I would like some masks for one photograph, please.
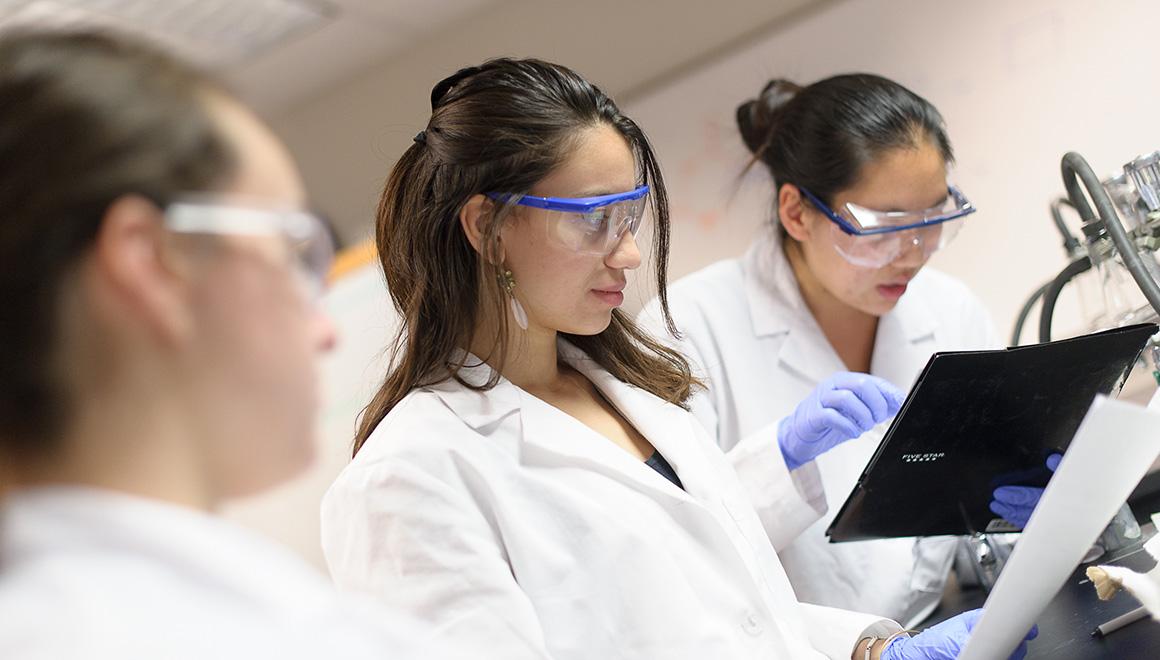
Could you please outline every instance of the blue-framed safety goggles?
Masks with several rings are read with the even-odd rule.
[[[916,246],[922,250],[924,260],[945,246],[956,236],[962,225],[961,219],[977,210],[972,203],[954,186],[948,185],[946,198],[939,204],[919,211],[877,211],[848,202],[837,212],[804,187],[798,187],[808,201],[831,221],[831,234],[836,250],[853,265],[871,268],[879,268],[891,262],[910,246]]]
[[[490,198],[502,203],[539,209],[546,214],[550,236],[558,243],[574,251],[587,254],[608,255],[620,241],[626,231],[635,236],[641,225],[650,188],[646,184],[630,191],[605,195],[576,198],[535,196],[493,192],[486,195]]]

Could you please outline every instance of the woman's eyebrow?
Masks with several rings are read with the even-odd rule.
[[[946,202],[949,197],[949,192],[945,194],[935,203],[922,209],[912,209],[896,208],[898,207],[882,210],[879,211],[889,213],[909,213],[919,211],[923,211],[941,206]]]
[[[632,186],[628,188],[623,188],[606,186],[583,189],[571,197],[578,198],[597,197],[616,194],[620,194],[633,191],[638,186]]]

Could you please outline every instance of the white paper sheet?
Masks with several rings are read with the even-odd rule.
[[[994,660],[1008,657],[1080,562],[1088,550],[1160,453],[1160,412],[1100,396],[1095,400],[1032,516],[987,601],[985,610],[959,660]]]

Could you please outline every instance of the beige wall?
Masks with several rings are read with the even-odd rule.
[[[727,3],[680,0],[657,2],[618,0],[519,0],[502,3],[467,21],[448,27],[427,43],[339,85],[307,103],[274,115],[271,119],[299,159],[316,204],[332,216],[348,240],[368,234],[378,193],[390,167],[430,117],[429,94],[434,83],[458,69],[496,56],[535,56],[572,66],[615,97],[661,80],[713,52],[769,32],[772,26],[803,6],[828,4],[814,0],[731,0]]]
[[[1100,172],[1111,171],[1137,154],[1160,148],[1160,133],[1152,125],[1154,93],[1147,65],[1160,6],[1146,0],[1049,0],[953,2],[949,0],[871,0],[702,3],[697,1],[645,2],[515,0],[450,27],[424,45],[336,87],[309,102],[276,115],[273,120],[301,162],[316,202],[334,217],[348,241],[368,235],[379,188],[392,163],[426,121],[431,83],[458,67],[494,55],[541,56],[571,65],[613,94],[650,135],[661,154],[676,213],[671,272],[674,278],[715,260],[740,253],[764,217],[767,191],[759,172],[738,190],[736,176],[746,159],[733,127],[732,110],[771,76],[784,75],[806,82],[837,72],[863,69],[894,77],[935,102],[946,116],[959,158],[958,181],[981,210],[953,246],[933,263],[967,281],[983,297],[1005,335],[1025,295],[1064,264],[1046,213],[1047,200],[1061,192],[1057,161],[1066,150],[1080,150]],[[1078,308],[1069,297],[1060,312],[1064,326],[1080,327]]]
[[[781,75],[806,83],[837,72],[871,71],[899,80],[933,102],[945,116],[958,159],[956,180],[979,209],[950,248],[935,256],[932,264],[966,281],[992,311],[1005,337],[1024,299],[1066,263],[1047,210],[1049,200],[1063,192],[1059,164],[1065,151],[1079,150],[1099,173],[1110,173],[1139,154],[1160,149],[1160,81],[1154,72],[1155,25],[1160,24],[1160,3],[1143,0],[1047,0],[950,2],[946,0],[852,0],[834,4],[626,105],[626,110],[648,131],[664,163],[675,216],[671,272],[675,277],[722,258],[741,253],[759,225],[765,222],[772,197],[766,174],[758,169],[738,191],[738,174],[748,158],[733,123],[737,103],[756,94],[768,78]],[[1070,294],[1059,311],[1060,329],[1080,329],[1076,298]]]

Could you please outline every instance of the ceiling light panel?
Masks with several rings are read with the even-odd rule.
[[[105,28],[138,35],[160,42],[182,55],[208,66],[222,66],[244,62],[291,39],[321,27],[335,18],[338,10],[321,0],[0,0],[0,28],[27,27],[56,29]]]

